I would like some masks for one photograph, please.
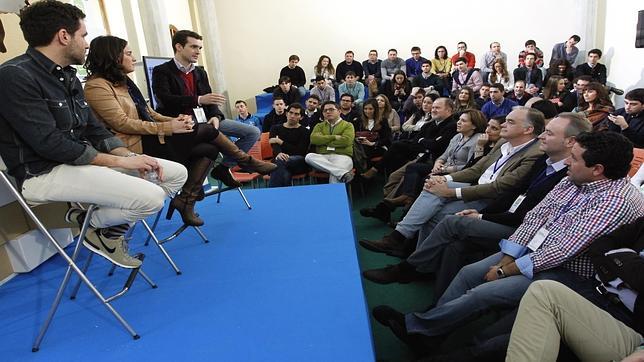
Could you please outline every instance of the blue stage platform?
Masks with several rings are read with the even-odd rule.
[[[31,353],[31,346],[66,268],[61,258],[56,256],[31,273],[19,276],[0,287],[0,355],[3,361],[346,361],[374,361],[374,355],[368,315],[359,273],[352,223],[344,184],[251,190],[245,192],[254,209],[248,211],[235,191],[222,195],[222,204],[216,205],[214,196],[199,204],[198,211],[207,221],[203,229],[212,242],[204,245],[192,229],[165,246],[184,273],[178,276],[174,273],[155,247],[142,245],[143,228],[138,228],[130,249],[146,253],[144,270],[160,286],[153,290],[139,277],[130,292],[113,304],[142,337],[135,342],[84,286],[75,302],[65,297],[38,353]],[[113,277],[105,276],[110,264],[98,257],[88,273],[101,291],[119,289],[126,275],[122,269]],[[163,236],[178,226],[177,215],[172,222],[162,221],[157,233]]]

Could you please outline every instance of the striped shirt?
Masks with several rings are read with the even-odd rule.
[[[561,266],[587,278],[591,278],[595,273],[589,258],[584,252],[593,240],[611,232],[620,226],[631,222],[644,215],[644,196],[625,178],[614,180],[607,179],[596,181],[579,186],[566,177],[532,210],[528,212],[523,222],[509,239],[503,239],[500,243],[502,252],[513,257],[522,274],[530,278],[537,272]],[[526,247],[542,227],[548,230],[548,234],[542,243],[534,252]]]

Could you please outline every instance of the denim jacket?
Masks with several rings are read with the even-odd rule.
[[[26,53],[0,65],[0,98],[2,102],[0,109],[0,153],[11,175],[21,183],[25,179],[50,172],[54,167],[61,164],[82,165],[90,164],[100,151],[107,153],[118,147],[123,147],[123,143],[110,132],[94,117],[85,99],[82,87],[76,76],[76,70],[70,66],[63,68],[35,49],[29,47]]]

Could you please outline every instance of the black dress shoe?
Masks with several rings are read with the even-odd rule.
[[[404,251],[405,246],[402,244],[394,242],[387,234],[386,236],[379,240],[369,240],[363,239],[358,242],[364,248],[374,252],[380,253],[384,253],[388,254],[391,252],[401,250],[399,251]]]
[[[386,305],[382,305],[374,308],[372,314],[379,323],[390,328],[394,335],[410,347],[416,355],[426,355],[435,350],[436,342],[438,337],[431,337],[420,334],[411,334],[407,332],[405,318],[404,314]]]
[[[428,273],[421,273],[415,270],[413,266],[405,262],[395,265],[388,265],[387,267],[379,269],[373,269],[362,272],[364,278],[379,284],[386,284],[397,283],[406,284],[413,281],[424,280],[428,280],[433,276]]]
[[[391,211],[384,203],[380,203],[374,208],[364,208],[360,210],[360,214],[365,217],[375,218],[385,223],[389,223],[391,220]]]

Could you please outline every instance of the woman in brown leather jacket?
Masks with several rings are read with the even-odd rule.
[[[176,208],[181,214],[183,222],[189,225],[199,226],[205,223],[194,212],[194,205],[196,201],[203,198],[202,184],[206,177],[212,161],[216,160],[220,152],[233,157],[241,167],[264,174],[270,173],[276,165],[254,159],[242,151],[211,124],[195,124],[191,115],[181,115],[175,118],[163,116],[150,108],[136,84],[126,75],[134,71],[135,59],[125,40],[112,36],[99,36],[92,41],[85,66],[89,75],[85,88],[86,99],[97,117],[104,122],[109,129],[122,139],[130,151],[137,153],[143,153],[181,163],[188,169],[188,178],[181,191],[171,202],[168,212],[169,218]],[[213,171],[212,176],[221,180],[228,186],[237,187],[241,186],[232,176],[228,168],[220,164]]]

